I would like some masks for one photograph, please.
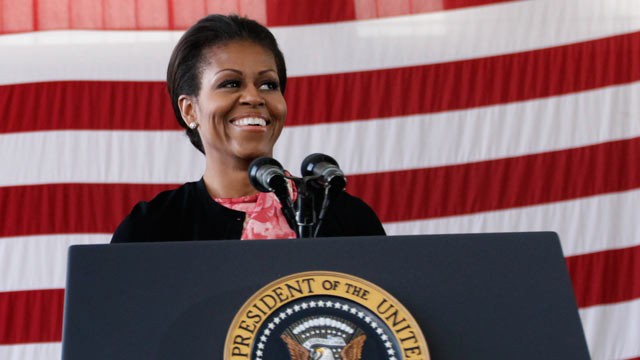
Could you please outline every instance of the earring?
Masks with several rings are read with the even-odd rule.
[[[198,123],[196,122],[192,122],[188,124],[189,128],[193,130],[194,130],[198,127]]]

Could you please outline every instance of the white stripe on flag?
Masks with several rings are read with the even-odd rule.
[[[457,111],[383,119],[286,128],[276,146],[275,154],[288,168],[297,170],[302,160],[307,154],[317,152],[330,154],[335,157],[346,172],[351,174],[381,172],[459,164],[559,150],[640,136],[640,108],[637,104],[640,98],[640,82],[567,95],[508,104]],[[353,151],[353,144],[357,144],[357,151]]]
[[[580,313],[587,341],[591,354],[592,359],[596,360],[615,359],[625,359],[634,358],[640,356],[640,341],[638,341],[638,334],[640,334],[640,298],[636,300],[607,305],[594,306],[589,308],[581,309]]]
[[[380,172],[458,164],[558,150],[640,136],[640,107],[632,106],[640,97],[640,82],[574,94],[510,104],[443,113],[341,123],[290,127],[285,129],[273,155],[295,175],[303,158],[310,153],[321,152],[335,157],[348,174]],[[1,159],[0,186],[52,183],[94,182],[99,183],[180,183],[200,178],[204,168],[204,158],[180,131],[81,131],[69,130],[1,134],[0,139],[0,154],[15,154]],[[358,151],[352,151],[350,144],[360,144]],[[39,166],[24,166],[38,161]]]
[[[600,0],[539,0],[535,1],[519,1],[490,6],[481,6],[443,12],[315,25],[277,27],[273,29],[287,60],[289,76],[336,73],[435,63],[512,53],[578,42],[640,30],[640,2],[633,0],[604,1]],[[182,31],[54,31],[0,36],[0,46],[3,55],[0,59],[0,84],[6,84],[62,80],[164,80],[169,55]],[[311,38],[315,46],[308,46]]]
[[[190,143],[184,134],[178,131],[46,131],[0,135],[0,154],[15,154],[2,159],[3,171],[0,175],[0,186],[41,184],[50,183],[112,183],[116,182],[133,183],[181,183],[199,179],[204,171],[204,158]],[[39,166],[25,166],[36,162]]]
[[[425,234],[506,232],[546,231],[554,231],[558,233],[565,256],[569,256],[640,245],[640,228],[638,224],[638,214],[640,214],[640,190],[622,192],[596,196],[575,200],[466,215],[424,220],[389,223],[384,224],[388,235]]]
[[[7,237],[0,239],[0,259],[4,259],[0,264],[0,292],[60,288],[64,288],[66,283],[67,254],[69,246],[74,245],[99,244],[109,243],[111,234],[57,234],[53,235],[14,237]],[[1,355],[0,359],[4,359]]]
[[[640,227],[636,226],[638,213],[640,213],[640,190],[598,196],[577,200],[463,216],[449,217],[448,218],[383,224],[390,235],[498,232],[527,231],[554,231],[559,234],[565,256],[569,256],[640,245]],[[0,258],[9,260],[0,264],[0,291],[58,288],[63,288],[65,284],[67,250],[69,246],[77,244],[100,244],[109,242],[111,234],[58,234],[38,236],[6,237],[0,240]],[[29,254],[21,257],[10,256],[10,254]]]
[[[0,359],[7,360],[47,360],[60,359],[62,354],[62,348],[61,343],[38,343],[34,344],[6,345],[0,345]]]
[[[492,6],[471,7],[450,11],[386,18],[374,20],[279,28],[273,29],[291,68],[291,75],[338,73],[413,65],[445,62],[526,51],[584,41],[640,30],[640,2],[633,0],[619,0],[606,2],[601,0],[538,0],[534,1],[515,1]],[[313,39],[313,46],[308,45],[309,39]],[[605,18],[609,21],[597,21]]]

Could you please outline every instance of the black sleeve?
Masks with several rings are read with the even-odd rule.
[[[131,235],[133,231],[132,224],[128,215],[119,225],[116,230],[112,236],[110,243],[121,243],[132,242],[132,237]]]
[[[120,224],[115,231],[111,239],[111,243],[118,243],[139,242],[146,240],[140,237],[143,232],[139,231],[142,222],[144,217],[144,208],[146,207],[144,202],[139,202],[132,210],[130,214],[126,216],[124,220]]]
[[[386,235],[385,231],[380,221],[374,211],[364,201],[343,191],[330,205],[328,213],[324,223],[323,223],[319,232],[319,236],[373,236]]]
[[[150,201],[141,201],[136,204],[117,228],[112,236],[111,243],[146,242],[170,241],[183,240],[189,236],[179,236],[185,234],[180,232],[181,217],[185,214],[185,210],[194,207],[185,205],[189,200],[188,187],[193,187],[193,184],[188,183],[175,190],[164,191],[158,194]]]

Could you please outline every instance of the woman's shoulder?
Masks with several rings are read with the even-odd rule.
[[[188,182],[175,189],[163,191],[159,193],[152,199],[148,201],[139,201],[134,207],[131,214],[144,215],[150,216],[157,215],[161,215],[167,212],[178,211],[193,202],[199,200],[198,191],[198,182]]]
[[[329,223],[323,226],[326,226],[325,231],[320,231],[326,236],[354,236],[377,235],[385,235],[384,229],[374,210],[364,201],[359,197],[352,195],[345,191],[341,191],[335,198],[329,206]]]
[[[163,191],[159,193],[151,200],[138,202],[117,228],[114,233],[111,241],[112,243],[136,241],[145,241],[144,239],[156,237],[171,231],[172,227],[181,222],[181,218],[188,216],[188,213],[197,207],[197,202],[201,201],[198,194],[198,182],[188,182],[175,189]]]

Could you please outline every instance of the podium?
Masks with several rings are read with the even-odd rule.
[[[264,286],[290,274],[313,271],[328,271],[349,274],[368,281],[387,291],[407,309],[419,325],[427,342],[431,359],[588,359],[589,355],[558,237],[552,232],[439,235],[240,241],[215,241],[71,246],[69,253],[63,335],[63,359],[222,359],[227,334],[234,318],[244,303]],[[382,354],[379,359],[389,359],[388,355]]]

